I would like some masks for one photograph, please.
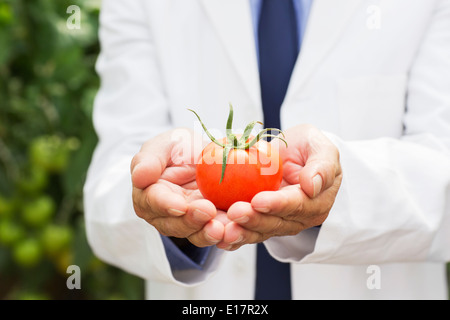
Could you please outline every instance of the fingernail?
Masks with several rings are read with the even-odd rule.
[[[204,222],[210,220],[211,218],[212,217],[208,214],[198,209],[195,209],[193,213],[193,217],[196,221],[200,222]]]
[[[214,244],[218,243],[221,240],[213,238],[212,236],[207,233],[205,233],[205,238],[210,242]]]
[[[169,214],[176,216],[180,216],[185,214],[185,212],[183,211],[171,208],[169,208],[168,211]]]
[[[236,219],[234,219],[234,221],[240,224],[243,224],[249,221],[249,217],[245,215],[242,216]]]
[[[316,197],[320,192],[322,188],[323,182],[322,178],[318,173],[317,175],[313,177],[313,181],[314,191],[313,197]]]
[[[268,213],[270,212],[270,208],[266,207],[262,207],[260,208],[254,208],[254,210],[255,210],[262,213]]]
[[[236,240],[230,243],[231,244],[233,244],[231,245],[239,243],[243,240],[243,236],[241,234]]]

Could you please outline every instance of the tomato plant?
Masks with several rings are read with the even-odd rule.
[[[11,219],[6,219],[8,220],[2,219],[4,220],[0,220],[0,244],[7,245],[7,246],[12,245],[23,238],[25,236],[26,232],[23,226],[17,223]]]
[[[41,260],[42,256],[42,248],[38,240],[33,238],[27,238],[22,240],[15,245],[13,249],[13,257],[18,265],[25,267],[32,267],[36,265]]]
[[[54,214],[56,209],[56,205],[52,197],[48,195],[42,195],[37,198],[23,204],[21,215],[22,219],[27,225],[37,227],[43,226],[49,222]]]
[[[88,167],[98,138],[92,123],[93,102],[99,88],[100,80],[94,69],[100,47],[98,40],[98,18],[100,11],[100,0],[82,0],[75,2],[81,9],[82,24],[81,30],[66,28],[66,22],[73,14],[66,10],[75,3],[68,0],[55,1],[41,0],[0,0],[0,221],[0,300],[31,299],[107,299],[112,298],[141,299],[145,297],[144,280],[98,259],[87,242],[83,210],[83,187]],[[82,290],[70,290],[66,287],[67,267],[72,264],[80,266]]]
[[[206,133],[212,142],[204,148],[199,158],[196,168],[196,182],[203,197],[214,203],[216,207],[222,210],[226,210],[234,203],[240,201],[250,202],[254,195],[262,191],[274,191],[279,189],[282,179],[282,162],[278,151],[264,138],[278,138],[287,144],[280,129],[267,128],[259,132],[255,137],[250,134],[257,123],[262,124],[258,121],[254,121],[247,125],[242,135],[232,133],[233,109],[231,103],[226,128],[227,136],[219,140],[212,136],[196,112],[190,109],[197,117]],[[281,136],[268,133],[271,131],[279,132]]]
[[[47,225],[44,229],[41,238],[41,242],[43,246],[45,252],[51,256],[55,256],[65,248],[69,246],[72,240],[73,236],[73,231],[68,226],[53,224],[53,223]]]
[[[34,165],[42,168],[50,172],[61,172],[67,167],[71,149],[76,149],[77,145],[76,138],[70,138],[65,140],[56,135],[48,135],[44,136],[39,136],[31,141],[30,148],[30,154],[31,160]]]

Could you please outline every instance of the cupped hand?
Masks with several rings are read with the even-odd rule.
[[[234,250],[245,244],[261,242],[276,236],[296,235],[303,230],[320,225],[325,221],[332,207],[341,184],[342,174],[338,149],[320,130],[310,125],[300,125],[285,131],[285,138],[288,144],[287,148],[276,140],[271,142],[278,145],[283,162],[283,185],[278,191],[271,191],[261,192],[254,196],[251,203],[243,202],[237,202],[230,207],[227,213],[227,218],[232,221],[226,224],[222,241],[216,246],[228,250]]]
[[[225,213],[218,211],[211,202],[203,198],[195,183],[195,161],[200,153],[203,146],[201,136],[197,135],[192,131],[187,129],[174,129],[145,142],[138,153],[134,156],[131,165],[131,172],[133,188],[132,196],[134,208],[137,215],[153,226],[163,235],[188,240],[193,244],[199,247],[214,245],[223,239],[225,225],[228,221]]]

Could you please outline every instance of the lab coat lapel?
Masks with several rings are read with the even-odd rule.
[[[297,92],[302,89],[321,62],[330,52],[333,47],[339,39],[352,15],[355,11],[361,2],[360,0],[314,0],[303,40],[301,51],[292,75],[286,98],[285,103]]]
[[[243,82],[256,108],[261,108],[260,88],[256,49],[249,2],[245,0],[201,0],[207,14],[220,39],[236,70]],[[285,103],[306,84],[308,80],[342,35],[352,15],[361,3],[361,0],[314,0],[303,41],[302,48],[292,75],[286,98]]]
[[[229,56],[236,70],[243,82],[247,90],[255,108],[260,108],[261,106],[258,69],[256,51],[249,2],[245,0],[202,0],[205,10],[224,45],[224,49]]]

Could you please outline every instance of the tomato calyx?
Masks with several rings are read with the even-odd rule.
[[[230,109],[226,126],[226,144],[222,143],[213,136],[211,134],[197,113],[191,109],[187,109],[192,112],[193,112],[201,124],[203,129],[212,142],[223,148],[222,171],[219,184],[222,182],[224,175],[229,154],[232,149],[236,149],[247,150],[254,146],[259,140],[266,138],[274,138],[282,140],[287,146],[284,134],[280,129],[274,128],[266,128],[260,131],[253,139],[249,141],[250,135],[256,124],[264,125],[261,121],[253,121],[248,124],[244,130],[243,134],[238,139],[238,136],[232,132],[233,112],[232,104],[230,102],[229,107]],[[270,133],[268,133],[274,131],[280,133],[277,135]]]

